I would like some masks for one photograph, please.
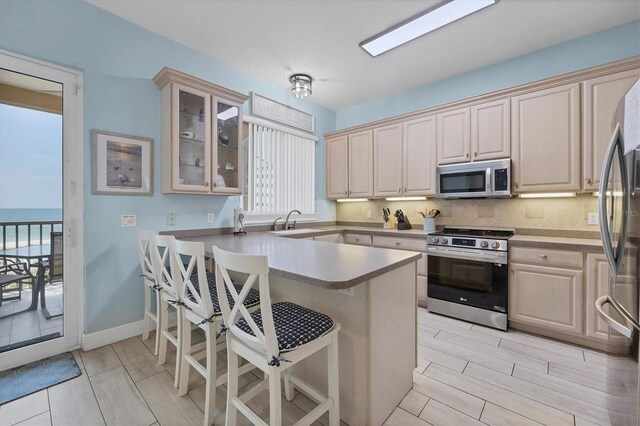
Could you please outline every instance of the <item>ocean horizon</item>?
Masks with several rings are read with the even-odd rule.
[[[62,208],[8,208],[6,209],[0,209],[0,250],[12,248],[19,246],[33,245],[43,243],[50,243],[50,231],[62,231],[62,224],[48,225],[43,226],[41,230],[39,225],[22,225],[18,227],[17,239],[15,226],[2,226],[5,222],[37,222],[62,221]],[[29,227],[31,232],[31,238],[29,238]],[[40,235],[42,232],[42,241],[40,241]]]

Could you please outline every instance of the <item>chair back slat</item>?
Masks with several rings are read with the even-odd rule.
[[[180,289],[180,298],[187,308],[204,319],[213,317],[214,313],[213,303],[210,295],[206,273],[204,253],[204,244],[201,242],[190,242],[175,240],[173,242],[173,253],[171,257],[171,267],[174,279],[177,282]],[[194,282],[197,276],[197,287]]]
[[[151,239],[156,234],[152,231],[147,230],[137,231],[137,254],[142,271],[142,273],[147,279],[154,280],[154,275],[150,253],[149,247]],[[53,242],[53,236],[51,240]]]
[[[172,249],[172,242],[175,238],[169,235],[153,235],[150,240],[149,249],[153,274],[157,286],[164,291],[170,294],[177,299],[179,294],[178,288],[168,268]]]
[[[213,245],[218,297],[224,322],[229,332],[242,341],[254,348],[265,351],[269,358],[279,355],[277,339],[273,320],[269,290],[268,274],[269,270],[267,257],[260,255],[249,255],[234,253],[222,250]],[[243,303],[251,289],[257,282],[259,288],[262,330],[257,325]],[[231,279],[228,271],[248,275],[239,293]],[[249,334],[238,327],[237,322],[243,318],[252,331],[254,335]],[[232,297],[234,304],[232,308],[226,295],[227,291]]]

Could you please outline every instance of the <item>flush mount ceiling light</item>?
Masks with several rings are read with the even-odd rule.
[[[432,7],[358,44],[372,56],[375,57],[385,52],[446,25],[457,20],[496,3],[498,0],[447,0]]]
[[[307,74],[292,74],[289,78],[291,85],[291,92],[299,99],[303,99],[312,94],[312,82],[313,80],[311,76]]]

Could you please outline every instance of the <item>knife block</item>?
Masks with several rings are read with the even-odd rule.
[[[408,217],[405,216],[405,220],[403,221],[398,221],[397,225],[397,229],[400,230],[408,230],[412,229],[412,227],[409,221]]]

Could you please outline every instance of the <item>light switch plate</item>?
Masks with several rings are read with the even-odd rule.
[[[135,227],[136,225],[136,215],[121,215],[121,227]]]
[[[213,223],[215,218],[215,217],[214,213],[207,213],[207,222],[209,223]]]
[[[367,218],[370,219],[372,218],[372,212],[373,211],[369,210],[367,212]]]
[[[174,213],[169,213],[167,217],[167,225],[170,226],[174,226],[176,222],[176,214]]]
[[[598,213],[596,212],[589,212],[588,215],[587,224],[590,225],[597,225],[599,224],[598,217]]]

